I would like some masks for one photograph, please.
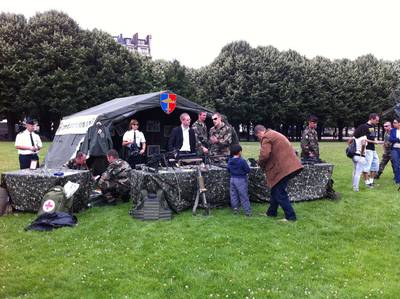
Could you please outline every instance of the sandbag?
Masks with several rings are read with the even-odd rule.
[[[12,210],[9,200],[9,196],[7,191],[5,188],[1,187],[0,188],[0,216],[4,215],[9,214]]]

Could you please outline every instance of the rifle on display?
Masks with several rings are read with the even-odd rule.
[[[203,162],[203,159],[200,157],[195,153],[184,154],[180,154],[175,151],[176,152],[170,152],[170,157],[168,160],[169,163],[174,164],[179,167],[183,165],[197,165]]]

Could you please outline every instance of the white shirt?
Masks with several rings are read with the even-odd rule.
[[[355,139],[356,143],[356,152],[357,154],[361,154],[362,145],[367,139],[367,138],[365,135]],[[365,151],[364,154],[365,156]],[[365,144],[367,144],[366,142]]]
[[[183,134],[183,143],[181,149],[180,147],[180,151],[191,151],[190,144],[189,135],[189,131],[190,127],[186,128],[182,125],[181,126]]]
[[[15,145],[16,146],[32,146],[31,140],[30,137],[30,133],[28,130],[24,130],[24,131],[20,133],[16,136]],[[32,137],[34,144],[34,146],[42,148],[42,143],[40,138],[38,134],[32,132]],[[18,149],[18,154],[22,155],[26,155],[38,153],[38,151],[36,152],[29,150],[22,150]]]
[[[137,146],[140,148],[141,144],[146,142],[144,135],[141,131],[137,130],[130,130],[126,132],[125,132],[123,136],[123,141],[131,142],[135,141],[132,139],[134,139],[135,133],[133,132],[136,132],[136,140],[135,140]]]

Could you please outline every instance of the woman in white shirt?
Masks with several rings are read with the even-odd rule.
[[[356,143],[356,153],[352,159],[354,164],[353,171],[353,177],[352,181],[353,191],[358,192],[359,190],[359,183],[363,168],[366,162],[365,155],[365,151],[367,143],[367,138],[365,135],[358,138],[354,138],[354,139]]]
[[[144,162],[144,155],[146,148],[146,141],[143,133],[139,129],[139,122],[135,119],[131,119],[129,126],[130,130],[127,131],[123,136],[122,146],[127,147],[128,151],[128,162],[132,168],[135,168],[135,164],[139,164]]]

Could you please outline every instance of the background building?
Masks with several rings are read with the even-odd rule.
[[[121,33],[119,36],[113,36],[114,40],[125,47],[131,52],[135,51],[145,56],[151,57],[151,50],[150,45],[151,35],[147,35],[145,39],[139,39],[138,33],[134,33],[133,37],[123,37]]]

